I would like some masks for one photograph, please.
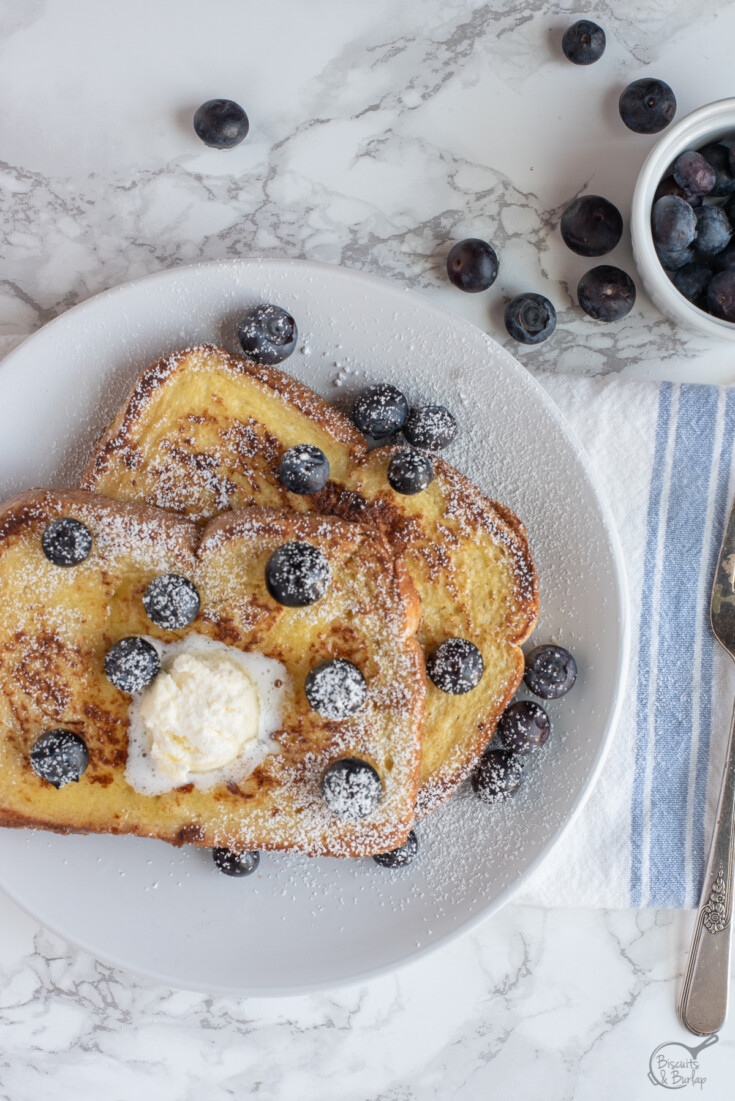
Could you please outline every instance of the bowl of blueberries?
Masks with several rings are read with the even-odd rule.
[[[697,109],[671,128],[652,149],[640,172],[633,198],[631,217],[631,235],[635,262],[647,293],[660,310],[673,321],[713,337],[735,341],[735,99],[729,98]]]

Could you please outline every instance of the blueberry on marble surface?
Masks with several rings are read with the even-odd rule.
[[[492,805],[504,801],[517,789],[521,781],[525,760],[524,756],[504,750],[487,749],[472,774],[471,781],[474,792],[485,804]]]
[[[41,540],[42,549],[46,558],[54,565],[67,568],[78,565],[86,559],[92,551],[93,539],[90,530],[79,520],[69,517],[63,517],[52,520],[44,529]]]
[[[579,281],[577,292],[580,306],[593,319],[607,323],[619,320],[629,313],[636,301],[636,291],[634,282],[627,273],[612,265],[600,265],[585,273]]]
[[[221,873],[231,877],[243,877],[253,874],[258,868],[260,861],[260,851],[248,851],[239,853],[224,847],[219,847],[212,850],[212,855],[214,863]]]
[[[213,99],[205,102],[196,111],[193,122],[195,131],[201,140],[210,148],[225,149],[233,148],[245,139],[249,130],[249,120],[243,108],[234,101],[227,99]]]
[[[312,444],[297,444],[287,450],[283,455],[279,463],[278,474],[279,481],[288,490],[299,495],[310,495],[323,489],[329,478],[330,467],[327,457],[321,449]]]
[[[265,570],[266,587],[272,598],[282,605],[288,607],[303,607],[315,603],[325,595],[329,583],[330,571],[328,560],[321,549],[305,542],[294,541],[281,545],[269,557]]]
[[[523,755],[531,754],[544,745],[551,731],[551,724],[547,711],[534,701],[522,700],[510,704],[503,713],[498,723],[497,732],[498,739],[506,750]]]
[[[142,636],[127,636],[117,641],[107,652],[104,659],[105,673],[112,684],[120,690],[130,693],[140,692],[156,678],[161,667],[159,654],[155,647]]]
[[[447,260],[447,274],[453,285],[466,292],[475,293],[488,289],[494,282],[498,275],[499,265],[497,254],[490,244],[481,239],[469,238],[455,244],[450,251]]]
[[[566,648],[552,644],[537,646],[525,656],[525,664],[524,681],[531,692],[543,699],[557,699],[566,694],[573,686],[577,677],[577,666],[574,657]]]
[[[427,450],[438,451],[447,447],[455,439],[457,431],[457,424],[453,415],[443,405],[430,405],[412,409],[407,418],[403,430],[406,440],[414,447]]]
[[[528,292],[517,296],[508,303],[505,310],[504,318],[506,329],[512,338],[523,344],[536,345],[548,339],[554,332],[556,325],[556,312],[554,306],[546,297],[536,293]]]
[[[643,78],[630,83],[621,94],[619,101],[619,112],[622,120],[627,127],[637,133],[646,134],[656,133],[664,129],[672,120],[676,112],[676,98],[670,86],[662,80],[654,78]]]
[[[388,466],[387,475],[388,483],[395,492],[408,496],[412,496],[424,491],[431,483],[434,477],[433,465],[430,457],[422,451],[407,447],[399,449],[391,458]]]
[[[684,192],[692,196],[697,195],[702,196],[712,191],[717,181],[717,176],[714,168],[699,152],[689,150],[679,155],[674,162],[672,173],[674,179]]]
[[[335,817],[352,820],[359,820],[367,817],[376,811],[382,798],[383,790],[382,782],[378,773],[368,762],[357,758],[342,758],[329,765],[322,778],[321,787],[322,796],[327,807]]]
[[[713,256],[722,251],[728,244],[732,235],[732,227],[723,209],[713,205],[706,205],[696,211],[697,229],[695,245],[697,251],[706,256]]]
[[[588,257],[600,256],[612,250],[620,241],[623,230],[623,220],[619,210],[609,200],[597,195],[585,195],[574,200],[565,210],[561,218],[560,229],[563,240],[568,247],[577,254]]]
[[[374,439],[382,439],[392,436],[402,429],[409,412],[408,402],[403,393],[391,384],[384,383],[370,386],[361,391],[357,396],[352,406],[352,419],[361,433]]]
[[[459,695],[472,691],[480,683],[484,670],[484,663],[481,652],[471,641],[457,636],[445,640],[436,646],[426,658],[426,674],[440,690],[448,694]]]
[[[200,605],[200,597],[195,585],[188,579],[180,575],[171,573],[158,576],[151,581],[144,592],[143,599],[144,608],[150,620],[159,627],[168,630],[180,630],[191,624],[199,613]]]
[[[272,365],[280,363],[290,356],[295,349],[298,338],[298,330],[294,318],[282,307],[272,304],[261,304],[246,312],[238,323],[238,338],[242,349],[246,356],[255,363],[261,365]]]
[[[417,836],[414,830],[411,830],[406,841],[402,846],[388,852],[374,855],[373,860],[380,866],[391,869],[407,867],[414,859],[418,852],[419,845]]]
[[[565,56],[568,60],[577,65],[589,65],[599,60],[603,55],[606,44],[606,37],[603,28],[589,20],[583,19],[576,22],[566,29],[562,38],[562,49]]]
[[[41,734],[35,741],[30,752],[30,763],[37,775],[59,789],[69,783],[78,781],[88,766],[89,754],[84,740],[73,732],[65,729],[52,729]]]

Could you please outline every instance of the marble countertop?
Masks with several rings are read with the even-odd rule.
[[[665,78],[677,92],[680,116],[703,103],[731,95],[735,6],[706,0],[696,8],[682,0],[561,5],[547,0],[372,0],[325,0],[127,1],[113,6],[86,0],[29,0],[0,7],[0,336],[24,335],[100,289],[177,264],[252,254],[301,257],[370,270],[421,290],[465,315],[510,346],[529,368],[702,381],[733,381],[731,348],[674,328],[640,294],[634,312],[620,325],[597,326],[574,307],[574,287],[589,263],[565,250],[557,234],[560,213],[573,196],[589,190],[606,195],[627,215],[636,174],[654,140],[629,133],[617,119],[617,97],[624,84],[647,73]],[[33,1098],[189,1101],[255,1094],[267,1100],[393,1101],[500,1096],[555,1099],[648,1097],[650,1056],[665,1041],[694,1042],[677,1023],[673,1007],[689,940],[692,914],[663,911],[614,912],[510,906],[470,934],[393,976],[359,987],[299,999],[239,1001],[156,988],[64,944],[0,896],[0,1096],[17,1101]],[[463,295],[448,286],[442,268],[450,242],[470,234],[490,239],[501,256],[499,281],[488,295]],[[548,294],[560,312],[556,337],[537,349],[518,349],[501,329],[504,300],[527,288]],[[204,99],[222,95],[240,100],[251,118],[249,139],[230,153],[205,149],[190,130],[193,111]],[[560,33],[576,16],[596,14],[609,36],[604,59],[587,70],[572,66],[559,54]],[[735,1058],[735,1018],[714,1046],[700,1054],[697,1090],[713,1101],[731,1095]],[[624,241],[608,259],[633,272],[629,246]]]

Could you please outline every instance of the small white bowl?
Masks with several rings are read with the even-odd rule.
[[[731,135],[735,138],[735,98],[729,98],[706,105],[694,111],[668,129],[649,154],[640,171],[633,196],[631,212],[631,235],[634,260],[646,292],[657,307],[672,321],[721,340],[735,341],[735,324],[717,318],[699,309],[678,292],[661,265],[654,248],[650,222],[653,197],[657,187],[676,157],[685,150],[698,148]]]

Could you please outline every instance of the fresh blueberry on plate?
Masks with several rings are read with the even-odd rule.
[[[357,820],[367,817],[376,811],[382,798],[383,786],[377,771],[366,761],[356,758],[341,758],[328,766],[324,773],[321,783],[322,796],[329,811],[338,818]]]
[[[213,861],[216,866],[223,874],[233,877],[241,877],[253,874],[259,866],[261,854],[257,851],[236,852],[224,847],[219,847],[212,850]]]
[[[603,28],[590,20],[583,19],[576,22],[566,29],[562,38],[562,49],[565,56],[569,61],[577,65],[589,65],[599,60],[603,55],[606,44],[606,37]]]
[[[76,733],[62,729],[52,729],[41,734],[35,741],[30,752],[30,762],[33,769],[40,777],[59,789],[71,782],[77,782],[88,766],[89,754],[85,743]]]
[[[695,246],[698,252],[706,256],[712,256],[722,251],[728,244],[732,235],[732,227],[723,209],[715,205],[703,206],[695,212],[697,221],[697,231]]]
[[[690,205],[684,200],[673,194],[659,199],[653,204],[651,215],[651,227],[653,239],[656,246],[672,252],[677,252],[686,248],[695,240],[697,229],[696,214]]]
[[[574,685],[577,675],[577,666],[573,655],[565,648],[551,644],[537,646],[525,657],[525,666],[524,681],[531,692],[543,699],[557,699],[566,694]]]
[[[704,264],[693,261],[670,273],[671,281],[680,293],[694,304],[699,306],[703,304],[707,287],[713,276],[712,270]]]
[[[127,636],[115,643],[107,652],[104,659],[104,666],[107,677],[114,686],[123,691],[133,693],[141,691],[155,679],[161,668],[159,654],[155,647],[145,639],[139,636]]]
[[[510,752],[525,755],[531,754],[545,744],[551,731],[551,724],[547,712],[538,704],[533,701],[521,700],[510,704],[502,714],[497,727],[497,736],[504,748]]]
[[[232,148],[244,140],[249,130],[249,120],[243,108],[234,101],[227,99],[213,99],[205,102],[196,111],[193,122],[194,128],[200,139],[210,148],[227,149]]]
[[[717,317],[729,322],[735,322],[735,269],[728,269],[715,275],[709,284],[707,290],[707,304],[710,312]]]
[[[457,426],[455,418],[443,405],[429,405],[419,408],[415,408],[411,410],[406,420],[403,431],[406,439],[413,447],[434,451],[442,450],[452,443],[457,433]]]
[[[583,275],[578,285],[578,301],[583,311],[596,320],[607,322],[616,321],[626,316],[633,307],[636,297],[635,284],[629,275],[617,267],[610,265],[601,265],[592,269]]]
[[[280,363],[290,356],[295,349],[298,338],[298,332],[295,320],[285,309],[273,304],[263,304],[255,307],[244,314],[238,325],[238,337],[242,350],[248,358],[258,365],[272,365]]]
[[[710,197],[723,197],[735,193],[735,177],[732,172],[728,147],[716,142],[707,145],[699,150],[700,155],[714,168],[716,175],[716,183],[709,193]]]
[[[450,251],[447,260],[447,271],[449,279],[454,286],[466,292],[475,293],[488,289],[495,281],[498,275],[499,265],[498,257],[491,245],[481,239],[469,238],[455,244]]]
[[[525,760],[523,756],[503,750],[489,749],[482,756],[471,777],[472,787],[477,796],[486,804],[493,805],[505,800],[517,789],[521,781]]]
[[[265,572],[266,586],[271,597],[282,605],[289,607],[303,607],[313,604],[325,595],[331,575],[328,560],[321,549],[305,542],[294,541],[282,545],[273,552],[267,562]]]
[[[159,627],[168,630],[180,630],[191,624],[198,614],[200,607],[200,597],[195,585],[185,577],[172,573],[157,576],[151,581],[144,592],[143,599],[144,608],[150,620]]]
[[[298,444],[288,449],[281,458],[278,470],[278,476],[282,485],[288,490],[299,495],[308,495],[322,490],[328,481],[330,469],[327,457],[321,449],[312,444]]]
[[[600,256],[614,249],[622,237],[623,227],[623,220],[619,210],[609,200],[597,195],[585,195],[574,200],[565,210],[561,218],[560,229],[563,240],[568,247],[577,254],[588,257]]]
[[[434,471],[432,462],[429,456],[421,451],[410,448],[402,448],[393,455],[388,466],[387,476],[390,486],[398,493],[405,495],[414,495],[420,493],[428,487],[434,478]]]
[[[364,676],[358,667],[346,659],[337,658],[323,661],[311,669],[305,678],[305,693],[310,706],[322,717],[332,721],[341,721],[349,718],[361,710],[367,700],[367,686]]]
[[[414,859],[417,854],[419,846],[417,835],[414,830],[411,830],[406,840],[402,846],[388,852],[374,855],[373,860],[380,866],[391,869],[407,867]]]
[[[655,78],[642,78],[631,83],[623,91],[619,100],[619,112],[622,120],[627,127],[637,133],[646,134],[656,133],[664,129],[672,120],[676,112],[676,99],[672,89],[666,82]]]
[[[717,181],[717,175],[714,168],[699,152],[689,150],[684,152],[677,157],[673,165],[672,174],[675,181],[686,194],[702,196],[712,191]]]
[[[473,643],[466,639],[458,637],[452,637],[443,641],[432,650],[426,661],[426,672],[432,681],[441,691],[455,695],[464,694],[476,688],[484,672],[484,663],[481,652]]]
[[[392,436],[402,428],[406,420],[409,409],[407,398],[392,384],[383,383],[367,387],[358,394],[353,405],[352,412],[353,421],[360,432],[374,439],[382,439]]]
[[[548,339],[556,328],[556,312],[554,306],[546,297],[536,293],[528,292],[519,295],[510,301],[506,307],[504,318],[507,331],[511,337],[523,344],[536,345]]]
[[[91,531],[80,521],[70,517],[63,517],[52,520],[45,528],[41,540],[43,553],[52,564],[63,567],[71,567],[79,564],[85,560],[91,552],[93,541]]]

